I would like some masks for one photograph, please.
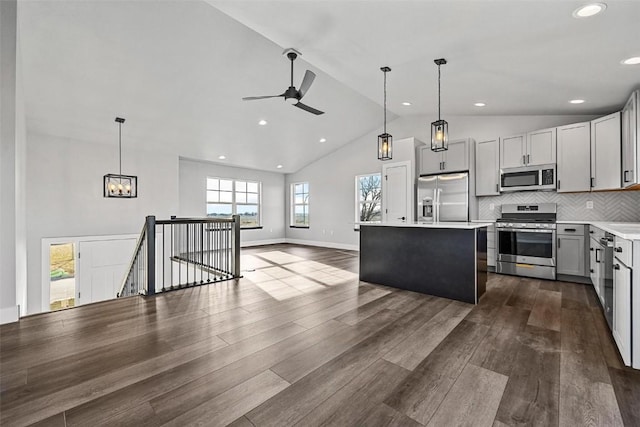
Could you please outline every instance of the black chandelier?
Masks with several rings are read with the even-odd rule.
[[[103,182],[103,196],[107,198],[137,198],[137,176],[127,175],[122,175],[122,169],[121,126],[126,120],[123,118],[116,117],[115,121],[118,123],[119,129],[119,174],[110,174],[104,175]]]
[[[383,161],[392,159],[392,135],[388,134],[386,130],[386,116],[387,112],[386,105],[386,74],[392,70],[386,66],[381,68],[381,70],[384,74],[384,124],[383,133],[378,136],[378,159]]]
[[[439,66],[447,64],[446,59],[442,58],[440,59],[435,59],[434,62],[438,67],[438,120],[431,123],[431,150],[436,152],[448,150],[448,124],[445,120],[441,119],[440,83],[441,75]]]

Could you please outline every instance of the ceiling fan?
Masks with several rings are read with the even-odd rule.
[[[280,97],[284,97],[285,101],[313,114],[319,115],[324,114],[324,112],[304,104],[299,101],[301,100],[309,89],[316,76],[312,71],[308,70],[306,71],[299,90],[293,85],[293,64],[296,58],[301,54],[294,49],[290,48],[284,51],[283,54],[287,56],[291,63],[291,85],[285,92],[279,95],[267,96],[247,97],[241,98],[245,101],[247,101]]]

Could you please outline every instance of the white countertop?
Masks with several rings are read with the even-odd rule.
[[[439,222],[435,223],[415,222],[384,222],[380,223],[370,223],[360,224],[360,226],[375,226],[398,227],[432,228],[461,229],[474,229],[487,227],[493,224],[490,222],[485,222],[481,223],[477,222]]]
[[[622,222],[592,221],[564,220],[562,221],[557,221],[558,224],[585,224],[592,225],[604,231],[627,240],[640,240],[640,223]]]

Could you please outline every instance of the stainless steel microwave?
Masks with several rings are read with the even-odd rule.
[[[500,192],[517,191],[540,190],[556,190],[556,164],[545,164],[547,165],[528,166],[500,169]]]

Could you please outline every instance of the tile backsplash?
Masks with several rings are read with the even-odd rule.
[[[554,191],[532,191],[528,192],[520,192],[506,193],[499,196],[479,197],[479,219],[492,220],[499,218],[501,214],[501,204],[528,203],[557,203],[558,220],[614,221],[633,222],[640,222],[640,191],[627,191],[580,193],[558,193]],[[593,201],[593,209],[586,209],[587,201]],[[493,203],[494,210],[489,209]]]

